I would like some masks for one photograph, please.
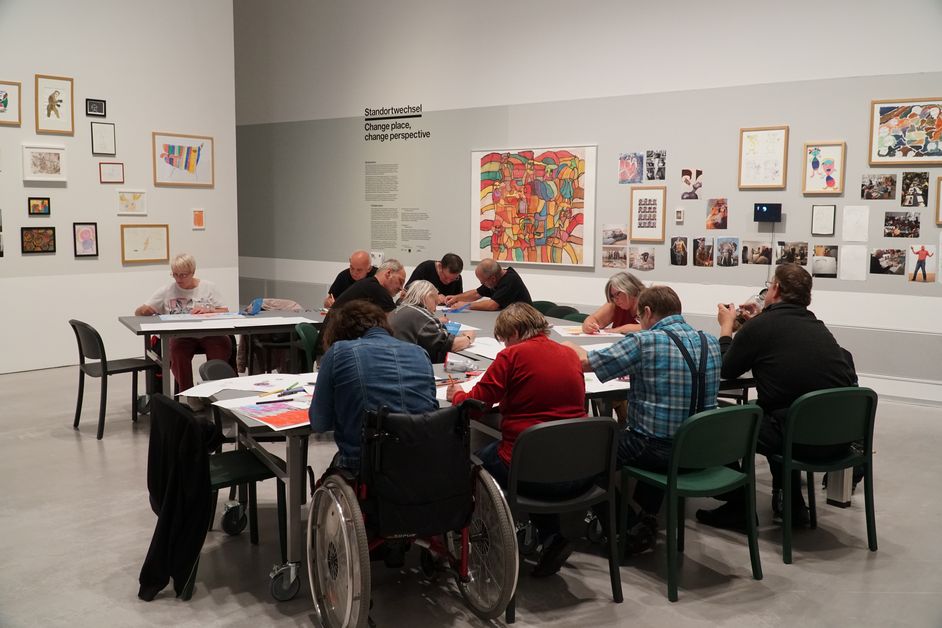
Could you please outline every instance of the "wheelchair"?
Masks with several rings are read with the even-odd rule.
[[[371,553],[377,561],[384,550],[404,551],[414,544],[422,548],[421,567],[427,576],[443,564],[454,573],[461,596],[475,615],[487,621],[501,616],[514,594],[519,566],[514,521],[499,485],[481,466],[471,466],[469,411],[482,409],[481,403],[470,399],[460,406],[447,407],[422,415],[391,413],[388,408],[367,412],[363,421],[360,476],[336,467],[326,470],[313,494],[308,511],[307,548],[309,582],[319,623],[327,628],[360,628],[371,624]]]

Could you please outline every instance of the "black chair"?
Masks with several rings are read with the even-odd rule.
[[[545,315],[549,309],[557,306],[554,302],[542,300],[532,301],[532,306],[536,309],[541,313]]]
[[[228,361],[218,360],[209,360],[200,365],[199,370],[200,377],[204,381],[211,381],[223,379],[233,378],[238,376],[238,374]]]
[[[567,320],[575,322],[580,323],[584,322],[589,315],[581,312],[577,312],[575,313],[571,313],[561,317]]]
[[[132,421],[136,422],[138,418],[137,396],[139,371],[156,371],[158,365],[146,358],[130,358],[108,361],[101,336],[90,324],[73,319],[68,321],[75,334],[79,353],[79,380],[76,412],[73,427],[78,430],[81,415],[84,392],[84,375],[101,378],[101,392],[97,439],[101,440],[103,436],[107,399],[107,382],[108,376],[121,373],[132,373]],[[86,364],[86,358],[100,361]]]
[[[551,308],[544,312],[544,316],[551,318],[565,318],[567,315],[579,313],[576,308],[569,306],[558,305]]]
[[[507,502],[516,520],[523,513],[545,513],[586,512],[592,505],[608,501],[608,530],[615,530],[616,422],[607,418],[580,418],[550,421],[529,427],[521,433],[514,444],[507,489]],[[556,483],[601,477],[580,495],[559,501],[535,499],[518,493],[519,483]],[[618,604],[623,601],[615,534],[609,534],[609,566],[613,598]],[[515,622],[515,596],[508,605],[505,616],[506,623]]]
[[[151,544],[141,570],[139,598],[151,601],[173,579],[176,595],[185,601],[191,599],[201,549],[215,512],[214,493],[220,489],[245,483],[249,486],[248,518],[241,507],[227,511],[224,517],[223,528],[230,534],[237,534],[249,523],[251,543],[258,544],[256,483],[276,476],[250,449],[241,449],[215,454],[208,453],[216,446],[219,434],[215,426],[196,417],[189,408],[161,394],[155,394],[152,400],[153,407],[148,456],[147,480],[151,506],[158,518]],[[284,484],[279,481],[277,495],[282,561],[286,561],[286,513]]]

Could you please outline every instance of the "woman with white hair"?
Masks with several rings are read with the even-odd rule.
[[[618,272],[609,279],[605,286],[606,303],[583,321],[582,328],[584,333],[597,333],[603,330],[607,332],[625,334],[641,330],[640,324],[637,318],[637,298],[644,286],[642,282],[632,274],[625,272]]]
[[[156,291],[147,302],[136,309],[135,316],[149,316],[161,314],[204,314],[228,311],[214,283],[195,277],[196,263],[192,255],[185,253],[174,257],[170,265],[174,282]],[[170,341],[170,352],[171,370],[181,391],[193,387],[192,357],[198,352],[205,352],[207,360],[216,359],[229,360],[232,348],[229,336],[209,336],[200,338],[174,337]]]
[[[389,323],[394,333],[395,338],[421,346],[427,351],[432,363],[443,363],[448,351],[459,351],[468,347],[473,342],[473,332],[464,332],[456,335],[448,332],[435,314],[440,292],[433,284],[425,280],[417,280],[410,284],[398,307],[389,316]]]

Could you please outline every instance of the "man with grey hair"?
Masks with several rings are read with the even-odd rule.
[[[475,270],[476,277],[481,282],[481,286],[454,296],[447,297],[445,301],[446,305],[460,307],[463,303],[470,302],[469,309],[491,311],[501,310],[512,303],[521,302],[532,305],[532,299],[523,281],[512,267],[501,268],[500,264],[492,258],[486,258],[479,263]]]
[[[406,278],[405,268],[397,259],[387,259],[377,270],[374,276],[359,280],[343,292],[341,296],[334,301],[333,307],[337,307],[351,301],[360,299],[372,302],[388,313],[395,309],[395,298],[401,291]]]
[[[369,253],[364,250],[357,250],[352,253],[349,259],[349,267],[338,274],[328,290],[328,294],[324,301],[324,307],[331,307],[334,303],[336,298],[338,297],[356,282],[364,278],[373,276],[376,272],[377,268],[373,266]]]

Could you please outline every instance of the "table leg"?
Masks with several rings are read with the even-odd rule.
[[[836,471],[828,472],[827,499],[828,504],[844,508],[849,507],[851,503],[853,472],[853,468]]]
[[[170,337],[166,335],[160,335],[161,351],[162,386],[164,395],[173,399],[173,378],[170,366]]]
[[[299,563],[304,559],[302,537],[301,511],[304,503],[302,492],[305,471],[303,464],[301,446],[306,440],[301,436],[288,436],[286,440],[286,457],[287,475],[286,479],[287,513],[287,533],[288,563]]]

